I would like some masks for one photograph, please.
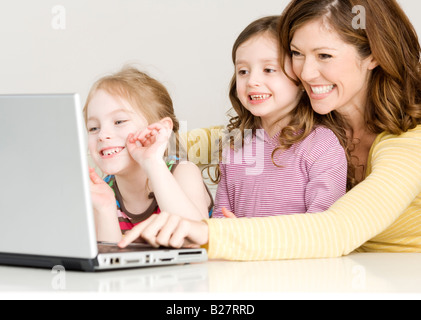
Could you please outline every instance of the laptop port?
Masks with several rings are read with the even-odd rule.
[[[125,260],[125,263],[128,264],[135,264],[140,263],[140,260],[138,259],[134,259],[130,260]]]
[[[202,254],[202,251],[183,251],[185,252],[180,252],[178,253],[180,257],[181,256],[195,255],[199,255]]]

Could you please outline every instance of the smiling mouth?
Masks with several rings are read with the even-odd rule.
[[[337,86],[335,85],[329,85],[325,86],[319,86],[315,87],[311,86],[311,89],[314,94],[326,94],[331,92]]]
[[[114,147],[116,148],[111,148],[105,149],[100,151],[101,156],[106,157],[111,157],[122,152],[125,148],[121,147]]]
[[[261,95],[249,95],[250,102],[251,101],[261,101],[269,99],[272,96],[269,94],[265,94]]]

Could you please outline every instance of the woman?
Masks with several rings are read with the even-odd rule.
[[[155,245],[161,244],[177,247],[190,243],[202,245],[207,244],[210,258],[237,260],[260,260],[337,257],[348,254],[355,250],[377,252],[421,252],[421,86],[420,45],[415,31],[405,14],[395,0],[307,0],[293,0],[286,9],[282,17],[280,31],[281,47],[291,51],[294,71],[309,95],[313,109],[333,122],[345,120],[346,136],[339,137],[350,154],[353,168],[349,180],[353,188],[326,212],[308,215],[281,216],[268,218],[212,220],[196,223],[167,214],[153,217],[124,239],[121,247],[140,236]],[[353,9],[355,5],[363,6],[365,10],[366,28],[355,28]]]

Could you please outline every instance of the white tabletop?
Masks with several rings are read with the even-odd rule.
[[[242,297],[273,298],[288,296],[295,297],[301,294],[365,294],[421,294],[421,254],[353,254],[346,257],[334,259],[301,260],[258,262],[242,262],[210,261],[206,263],[97,273],[88,273],[65,271],[58,271],[0,266],[0,295],[4,297],[15,297],[23,294],[30,295],[82,294],[135,294],[139,295],[176,298],[191,297],[206,298],[210,296],[225,298],[232,296],[241,299]]]

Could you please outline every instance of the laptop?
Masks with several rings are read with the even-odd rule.
[[[202,262],[207,260],[206,249],[174,249],[162,248],[156,249],[144,244],[134,244],[125,249],[120,249],[114,244],[97,242],[90,192],[87,155],[86,134],[79,94],[65,94],[63,95],[0,95],[0,165],[1,171],[0,194],[0,265],[8,265],[47,268],[62,266],[67,270],[96,271]]]

